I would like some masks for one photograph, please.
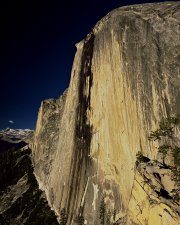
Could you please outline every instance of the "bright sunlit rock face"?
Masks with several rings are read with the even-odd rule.
[[[148,157],[154,159],[157,152],[155,143],[148,141],[149,132],[157,128],[158,122],[164,117],[175,114],[180,112],[180,75],[178,70],[179,38],[179,2],[149,4],[125,7],[114,10],[101,20],[84,40],[77,44],[77,51],[74,61],[68,92],[58,100],[42,103],[39,113],[35,136],[32,145],[35,174],[40,186],[46,193],[49,203],[59,216],[62,208],[66,208],[69,213],[68,224],[74,224],[74,220],[77,215],[82,214],[87,222],[94,225],[99,223],[99,208],[103,195],[108,210],[116,211],[115,220],[124,220],[129,224],[153,224],[160,225],[163,220],[163,225],[174,224],[178,224],[177,215],[169,203],[160,200],[152,209],[148,204],[146,189],[143,189],[139,183],[143,177],[135,171],[136,152],[141,151]],[[142,213],[137,210],[139,201],[145,209]],[[136,221],[138,212],[142,214]],[[140,194],[140,200],[137,199]]]

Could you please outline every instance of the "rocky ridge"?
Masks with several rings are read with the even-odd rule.
[[[34,132],[32,130],[26,129],[13,129],[7,128],[5,129],[0,131],[0,153],[10,150],[16,150],[21,148],[25,146],[29,143],[33,136]]]
[[[48,204],[44,193],[40,190],[37,182],[33,173],[33,168],[31,160],[31,150],[29,147],[27,142],[32,138],[33,131],[29,130],[19,130],[8,129],[0,131],[1,136],[0,143],[0,185],[0,225],[20,225],[24,224],[28,225],[43,224],[53,225],[58,224],[54,212],[50,208]]]

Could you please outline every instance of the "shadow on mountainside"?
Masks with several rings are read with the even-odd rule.
[[[30,157],[31,151],[27,146],[23,148],[17,150],[17,145],[12,146],[10,142],[10,150],[0,154],[0,225],[38,225],[42,225],[46,224],[51,225],[58,225],[57,221],[53,211],[50,208],[45,197],[45,195],[39,188],[37,182],[33,173],[33,168]],[[25,145],[21,143],[18,143],[20,148]]]

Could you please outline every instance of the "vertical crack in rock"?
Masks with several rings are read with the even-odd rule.
[[[69,196],[68,194],[67,208],[71,214],[69,218],[71,222],[73,218],[77,213],[81,213],[76,211],[82,209],[82,203],[81,201],[83,196],[83,192],[87,183],[89,170],[90,170],[90,147],[92,132],[92,128],[88,120],[88,110],[90,110],[91,89],[93,81],[93,75],[91,69],[92,59],[93,53],[94,35],[92,31],[84,41],[82,56],[80,76],[79,78],[78,99],[77,116],[76,120],[75,135],[74,140],[75,138],[74,150],[71,164],[70,179],[71,177]]]
[[[136,160],[136,154],[140,149],[145,156],[155,159],[157,148],[156,144],[148,142],[147,138],[151,130],[156,130],[159,121],[164,117],[177,114],[180,110],[179,53],[179,3],[175,2],[129,6],[117,9],[105,16],[93,29],[86,39],[79,43],[72,70],[72,76],[66,100],[62,100],[58,106],[53,102],[49,102],[47,110],[40,109],[33,148],[33,158],[36,174],[41,187],[45,190],[51,206],[59,217],[61,208],[66,208],[69,216],[67,225],[72,225],[76,216],[84,210],[83,215],[88,224],[98,224],[99,220],[98,210],[100,199],[101,192],[106,194],[107,209],[115,208],[117,212],[117,219],[126,216],[127,209],[131,213],[127,215],[133,224],[138,223],[146,224],[147,219],[151,219],[148,225],[161,224],[153,221],[155,217],[160,222],[158,214],[165,215],[166,224],[172,224],[172,218],[164,213],[164,209],[170,210],[165,204],[160,206],[153,200],[153,209],[151,202],[147,201],[148,195],[134,179],[134,164]],[[143,204],[143,214],[136,219],[138,212],[135,204],[141,200]],[[98,185],[99,192],[96,203],[92,205],[94,198],[94,190],[93,185]],[[144,177],[138,175],[139,182],[144,183]],[[136,197],[128,204],[131,194]],[[150,195],[152,191],[148,189]],[[62,116],[58,117],[59,112]],[[55,111],[51,106],[55,107]]]

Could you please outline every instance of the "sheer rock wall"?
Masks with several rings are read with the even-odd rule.
[[[49,203],[58,215],[64,206],[69,213],[68,224],[75,224],[74,218],[82,213],[87,224],[97,224],[99,220],[99,207],[103,195],[107,206],[112,212],[116,208],[116,219],[126,216],[132,190],[135,173],[134,168],[137,152],[142,151],[146,156],[154,158],[157,152],[155,144],[148,142],[149,131],[156,129],[158,123],[162,117],[175,114],[180,112],[180,85],[179,62],[179,27],[180,5],[178,1],[152,4],[136,5],[119,8],[111,12],[100,21],[96,25],[84,40],[77,44],[77,49],[72,70],[70,83],[65,100],[48,101],[47,106],[43,103],[40,109],[33,145],[33,158],[36,176],[41,188],[45,190]],[[133,224],[132,217],[127,224]],[[52,115],[56,116],[54,120],[50,119]]]

